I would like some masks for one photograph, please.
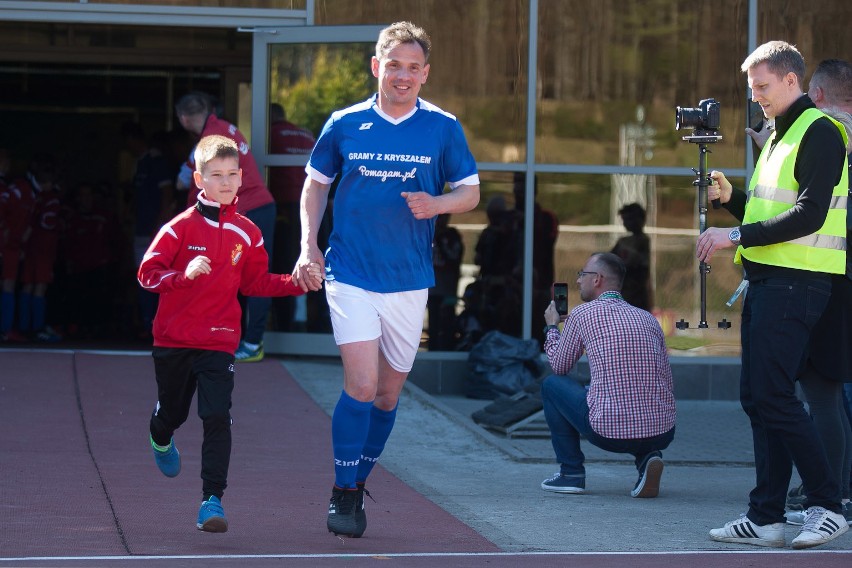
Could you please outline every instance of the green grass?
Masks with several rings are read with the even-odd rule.
[[[666,340],[667,347],[671,349],[682,350],[687,350],[705,345],[708,343],[705,339],[682,336],[668,336]]]

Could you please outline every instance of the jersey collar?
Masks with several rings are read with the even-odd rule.
[[[380,109],[377,104],[378,98],[378,92],[373,97],[373,101],[372,108],[378,115],[390,123],[396,125],[400,124],[414,115],[421,106],[421,101],[419,97],[417,98],[415,106],[409,113],[399,118],[392,117]]]

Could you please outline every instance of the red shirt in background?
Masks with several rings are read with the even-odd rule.
[[[286,120],[272,122],[270,129],[270,152],[274,154],[309,155],[315,144],[315,138],[311,132]],[[270,167],[269,180],[269,188],[277,203],[299,203],[302,189],[306,178],[304,167],[297,166]]]
[[[238,192],[237,212],[243,213],[274,202],[272,195],[264,182],[252,153],[245,138],[236,126],[211,114],[206,121],[201,137],[212,135],[222,135],[236,142],[240,153],[239,164],[242,171],[242,185]],[[193,206],[196,202],[199,190],[193,182],[187,196],[187,206]],[[195,171],[194,151],[190,156],[188,164]]]

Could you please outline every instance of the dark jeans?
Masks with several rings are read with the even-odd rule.
[[[836,512],[840,512],[840,492],[814,424],[795,393],[795,379],[802,366],[811,330],[824,310],[830,294],[831,284],[829,277],[814,276],[805,278],[771,278],[750,283],[743,307],[741,339],[742,343],[741,403],[751,422],[756,468],[756,485],[750,494],[748,518],[758,525],[783,522],[786,496],[794,462],[808,493],[806,507],[821,506]]]
[[[153,354],[158,391],[158,403],[150,422],[151,437],[159,445],[168,445],[174,433],[187,419],[193,397],[197,387],[198,395],[198,414],[203,423],[202,466],[203,493],[205,497],[212,495],[221,498],[227,485],[227,479],[231,450],[231,397],[234,385],[234,355],[225,352],[194,349],[166,348],[154,347]]]
[[[248,297],[246,301],[247,321],[244,328],[243,339],[249,343],[257,344],[262,341],[272,301],[270,297]],[[253,209],[244,213],[252,222],[260,228],[264,241],[264,246],[269,257],[269,267],[272,261],[274,248],[274,235],[276,215],[276,206],[274,202],[270,204]]]
[[[850,472],[852,468],[852,432],[843,394],[843,384],[820,374],[813,367],[809,366],[798,379],[808,405],[808,409],[826,453],[833,474],[840,484],[842,498],[849,498]]]
[[[633,454],[637,470],[641,470],[647,457],[652,454],[661,456],[661,450],[667,448],[673,439],[674,429],[655,437],[631,439],[617,439],[600,436],[591,428],[585,387],[570,377],[555,375],[550,375],[542,384],[543,407],[546,420],[551,432],[551,440],[562,475],[577,477],[585,477],[584,456],[580,446],[580,436],[585,436],[589,442],[600,448],[611,452]]]

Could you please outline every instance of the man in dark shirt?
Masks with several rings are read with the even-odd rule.
[[[730,184],[720,172],[711,173],[725,207],[744,224],[734,228],[708,228],[699,238],[696,249],[698,259],[708,262],[716,250],[738,246],[735,260],[743,264],[749,289],[743,305],[741,338],[742,346],[741,403],[750,420],[754,442],[756,481],[746,514],[709,533],[712,540],[776,547],[784,547],[784,505],[794,462],[808,491],[806,518],[801,530],[791,543],[795,549],[822,545],[849,530],[841,511],[839,483],[830,471],[828,460],[813,423],[795,393],[795,380],[804,359],[810,333],[826,306],[831,290],[831,274],[845,271],[845,198],[847,189],[845,133],[819,111],[801,89],[806,65],[799,51],[787,42],[771,41],[757,48],[743,63],[753,100],[760,104],[767,119],[775,119],[775,131],[761,154],[747,193],[733,192]]]

